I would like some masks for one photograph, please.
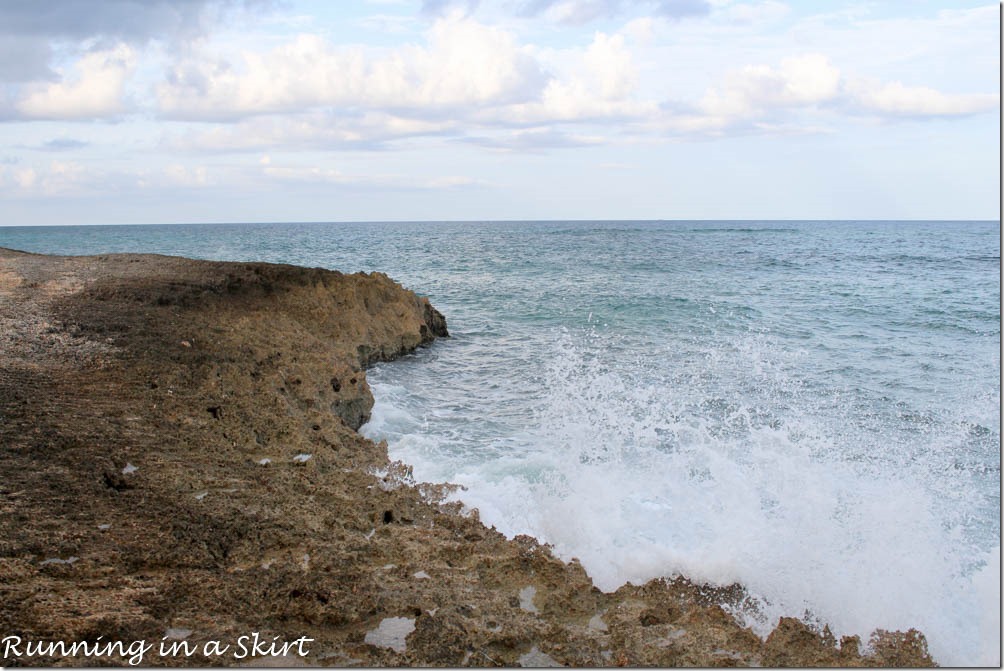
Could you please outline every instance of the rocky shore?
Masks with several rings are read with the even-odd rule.
[[[582,666],[654,665],[931,666],[920,632],[876,632],[870,641],[834,637],[794,619],[783,619],[765,641],[741,626],[718,604],[743,601],[742,587],[711,588],[676,579],[600,592],[577,562],[564,563],[528,536],[509,540],[443,499],[448,486],[412,483],[406,465],[388,462],[386,447],[357,435],[373,404],[364,374],[367,363],[394,358],[447,334],[445,319],[428,302],[378,273],[346,275],[332,271],[256,263],[221,263],[148,255],[55,257],[0,250],[0,666],[128,665],[136,660],[124,648],[140,641],[141,666],[287,665]],[[91,642],[73,649],[28,644]]]

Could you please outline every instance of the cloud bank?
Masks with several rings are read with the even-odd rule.
[[[997,40],[995,8],[975,6],[898,15],[890,9],[846,5],[824,13],[775,0],[442,0],[304,4],[297,0],[53,0],[44,3],[0,2],[0,131],[10,135],[0,177],[0,193],[56,196],[115,190],[258,188],[261,184],[429,190],[495,186],[520,181],[488,170],[484,176],[453,170],[448,161],[479,162],[478,156],[538,157],[606,151],[594,164],[630,174],[631,155],[647,147],[726,141],[731,138],[821,135],[853,136],[868,127],[960,123],[1000,109],[996,80],[971,74],[999,68],[996,55],[972,46]],[[392,165],[394,158],[419,150],[447,158],[435,172],[412,178]],[[146,154],[144,161],[105,161],[123,139]],[[348,153],[358,168],[331,162]],[[267,166],[256,162],[263,153],[273,157]],[[53,151],[69,160],[52,162]]]

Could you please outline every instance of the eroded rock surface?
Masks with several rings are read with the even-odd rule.
[[[923,636],[914,631],[877,634],[869,646],[811,629],[798,620],[784,619],[766,641],[739,626],[718,604],[736,598],[742,589],[711,590],[680,579],[599,592],[576,561],[566,565],[527,536],[510,540],[442,501],[446,487],[411,483],[405,465],[389,464],[385,448],[356,434],[373,405],[363,368],[373,361],[390,359],[446,334],[445,320],[429,303],[385,277],[254,263],[218,263],[156,256],[50,257],[0,250],[0,635],[33,640],[184,640],[200,650],[190,656],[146,656],[142,665],[508,665],[820,665],[930,665]],[[266,640],[313,639],[304,658],[282,650],[243,659],[200,652],[207,640],[232,643],[256,631]],[[0,665],[93,665],[93,657],[4,657]],[[97,660],[100,664],[126,664],[121,656]]]

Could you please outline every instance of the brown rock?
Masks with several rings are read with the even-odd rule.
[[[400,355],[447,333],[445,319],[429,303],[379,273],[347,275],[331,271],[254,263],[222,263],[146,255],[51,257],[0,250],[0,633],[30,640],[160,640],[168,630],[189,632],[184,639],[198,646],[214,640],[232,644],[256,631],[266,640],[312,638],[306,663],[324,665],[514,665],[536,661],[584,666],[639,665],[930,665],[922,634],[881,632],[872,640],[873,657],[860,656],[852,638],[836,643],[795,620],[784,619],[765,643],[735,622],[719,605],[742,599],[742,588],[712,589],[680,579],[625,586],[610,595],[596,589],[578,562],[564,563],[530,537],[508,540],[453,504],[439,504],[449,487],[414,484],[407,466],[388,463],[385,445],[368,442],[355,432],[373,408],[364,366]],[[0,665],[124,665],[122,657],[10,657]],[[236,665],[255,661],[200,653],[188,657],[147,655],[143,665]],[[404,647],[375,645],[373,633],[390,617],[415,621]]]

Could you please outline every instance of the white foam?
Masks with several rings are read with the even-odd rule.
[[[449,496],[479,510],[481,519],[509,536],[525,533],[552,544],[564,559],[578,557],[599,588],[606,590],[656,577],[678,575],[721,586],[739,581],[755,596],[756,608],[738,613],[759,633],[766,634],[782,615],[810,615],[828,624],[836,635],[857,634],[866,640],[873,629],[919,629],[927,635],[932,655],[942,664],[973,664],[994,660],[999,640],[999,591],[992,586],[1000,565],[999,545],[987,555],[973,531],[971,518],[979,496],[961,473],[944,468],[941,454],[953,448],[948,437],[931,433],[901,446],[873,427],[841,422],[843,397],[817,399],[787,372],[804,364],[805,353],[779,351],[768,338],[748,338],[727,349],[708,350],[673,370],[655,369],[642,357],[627,368],[610,367],[600,353],[568,337],[555,343],[536,388],[531,377],[523,378],[528,398],[538,394],[541,401],[520,411],[532,420],[528,429],[464,444],[459,433],[481,430],[466,416],[443,428],[409,407],[413,400],[403,390],[370,378],[377,400],[366,436],[389,439],[391,457],[412,464],[417,481],[452,481],[466,488]]]
[[[1001,550],[999,545],[985,556],[985,565],[973,575],[972,584],[975,591],[981,596],[980,644],[974,666],[1001,667],[1001,614],[999,597],[1001,593]]]

